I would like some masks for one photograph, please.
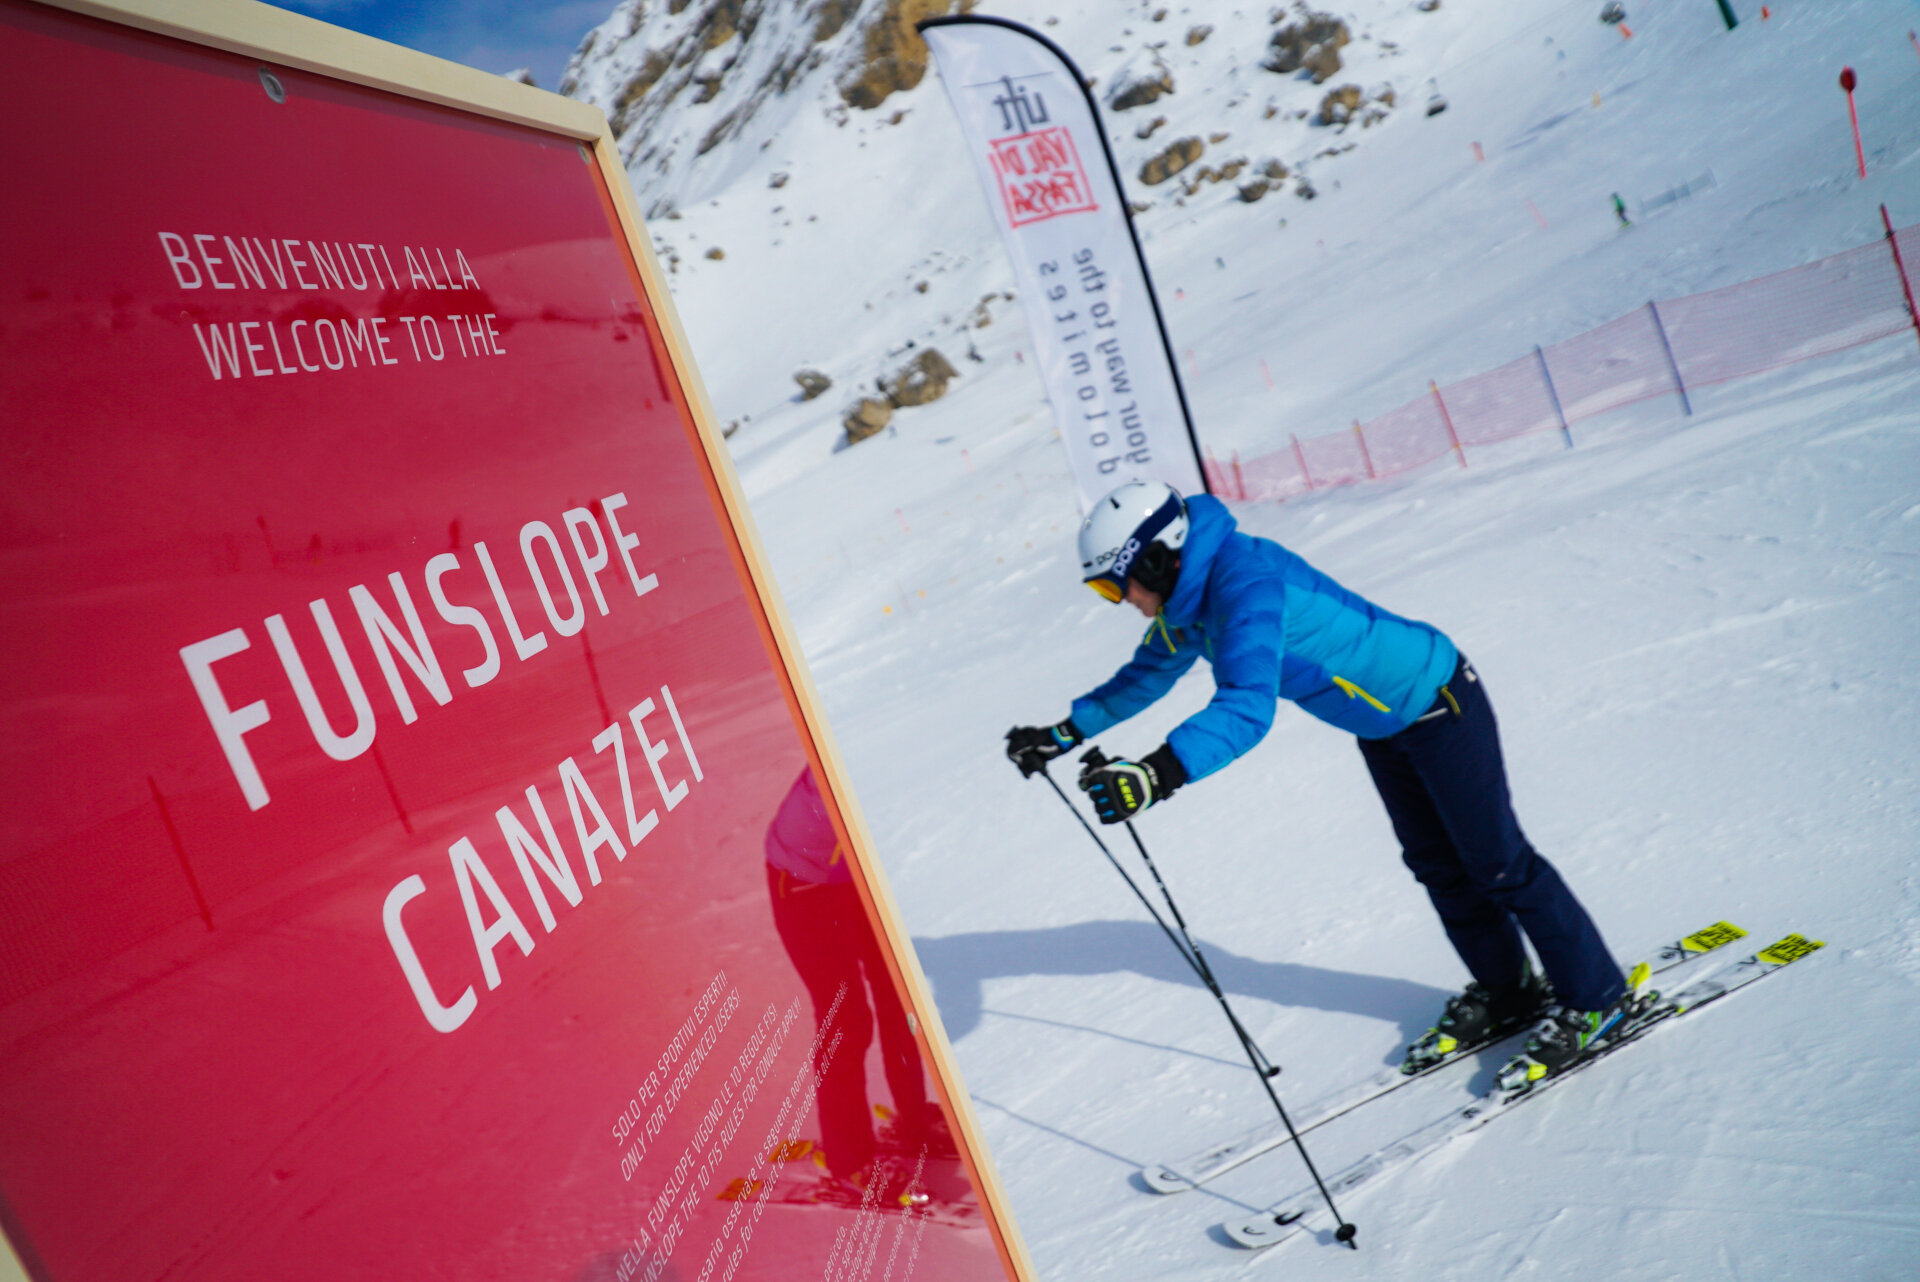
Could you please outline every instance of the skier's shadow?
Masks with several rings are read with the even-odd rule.
[[[1096,975],[1123,971],[1206,990],[1156,925],[1130,921],[1089,921],[1059,927],[914,938],[914,944],[947,1032],[956,1040],[976,1028],[982,1017],[984,982],[994,978],[1039,975]],[[1406,980],[1245,957],[1200,939],[1200,947],[1223,991],[1277,1004],[1360,1015],[1398,1025],[1403,1043],[1423,1033],[1450,993]]]

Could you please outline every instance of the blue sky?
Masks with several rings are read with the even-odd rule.
[[[276,0],[280,7],[437,56],[499,74],[529,66],[541,88],[553,90],[568,60],[587,31],[610,15],[617,0],[394,0]]]

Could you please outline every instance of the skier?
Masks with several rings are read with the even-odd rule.
[[[1151,753],[1086,769],[1079,780],[1104,824],[1125,821],[1250,750],[1271,727],[1278,697],[1355,736],[1410,870],[1426,889],[1454,948],[1474,979],[1407,1054],[1406,1072],[1540,1020],[1526,1050],[1537,1077],[1554,1074],[1627,1028],[1651,1002],[1651,994],[1631,990],[1593,922],[1553,867],[1527,843],[1511,807],[1492,708],[1476,671],[1439,629],[1380,610],[1275,542],[1239,532],[1226,506],[1208,495],[1184,499],[1163,482],[1132,482],[1100,499],[1078,534],[1083,579],[1107,601],[1132,604],[1152,622],[1131,660],[1108,681],[1073,702],[1069,717],[1049,727],[1015,726],[1007,735],[1007,755],[1029,777],[1052,759],[1153,704],[1203,655],[1212,666],[1216,690],[1208,706],[1181,724]],[[1532,970],[1522,932],[1542,959],[1544,978]]]
[[[1620,226],[1624,228],[1632,225],[1627,216],[1625,204],[1618,192],[1611,194],[1611,202]]]

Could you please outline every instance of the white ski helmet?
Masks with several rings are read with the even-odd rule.
[[[1077,539],[1084,580],[1104,597],[1116,603],[1124,598],[1129,573],[1163,596],[1171,595],[1173,580],[1171,553],[1184,546],[1189,524],[1186,506],[1179,492],[1161,481],[1135,481],[1122,485],[1098,500],[1083,522]],[[1148,552],[1157,545],[1166,552]],[[1144,579],[1141,571],[1152,571]]]

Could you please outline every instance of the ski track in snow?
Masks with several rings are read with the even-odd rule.
[[[1910,335],[1697,393],[1691,419],[1668,397],[1574,425],[1575,449],[1539,435],[1393,480],[1235,509],[1245,529],[1283,541],[1359,592],[1447,629],[1489,682],[1521,819],[1622,951],[1730,917],[1763,943],[1796,929],[1830,946],[1757,990],[1674,1026],[1559,1092],[1353,1196],[1360,1253],[1319,1232],[1259,1256],[1228,1247],[1214,1226],[1306,1186],[1297,1157],[1283,1149],[1199,1191],[1162,1199],[1131,1183],[1134,1168],[1239,1132],[1267,1108],[1222,1018],[1053,794],[1000,757],[1007,726],[1051,720],[1128,656],[1141,624],[1077,586],[1074,503],[1016,301],[994,300],[988,328],[963,328],[980,297],[1012,286],[937,82],[842,125],[802,102],[761,153],[715,154],[652,232],[683,255],[672,284],[734,454],[874,835],[1040,1276],[1054,1278],[1912,1277],[1920,1229],[1920,875],[1916,747],[1920,747],[1920,347]],[[1325,90],[1254,69],[1266,11],[1063,5],[989,1],[985,8],[1045,29],[1103,81],[1147,39],[1164,40],[1177,94],[1109,122],[1126,176],[1169,138],[1229,130],[1206,159],[1275,156],[1312,174],[1319,200],[1278,193],[1244,206],[1225,183],[1176,206],[1163,187],[1140,222],[1204,441],[1253,455],[1370,415],[1660,298],[1730,283],[1876,238],[1882,200],[1902,224],[1920,219],[1920,65],[1905,37],[1915,11],[1891,0],[1784,0],[1725,34],[1712,4],[1630,4],[1631,41],[1592,20],[1597,3],[1451,0],[1430,16],[1396,0],[1355,0],[1343,82],[1395,85],[1403,108],[1374,130],[1334,135],[1289,120]],[[1302,1106],[1392,1061],[1465,977],[1397,852],[1353,744],[1283,704],[1271,735],[1247,757],[1142,818],[1140,830],[1251,1031],[1278,1063],[1283,1099]],[[939,345],[962,373],[945,400],[897,415],[894,432],[837,453],[838,412],[909,340]],[[1492,1061],[1361,1109],[1311,1137],[1321,1170],[1336,1170],[1489,1084]],[[1100,746],[1138,755],[1208,697],[1204,670]],[[1615,231],[1608,195],[1636,202],[1712,169],[1718,185]],[[1857,181],[1835,73],[1856,66],[1872,176]],[[789,378],[803,364],[827,370],[834,390],[803,404]],[[1420,116],[1429,75],[1451,100],[1445,115]],[[1150,144],[1132,135],[1154,113],[1170,119]],[[1180,39],[1199,20],[1217,28],[1201,46]],[[832,94],[814,75],[793,94]]]

